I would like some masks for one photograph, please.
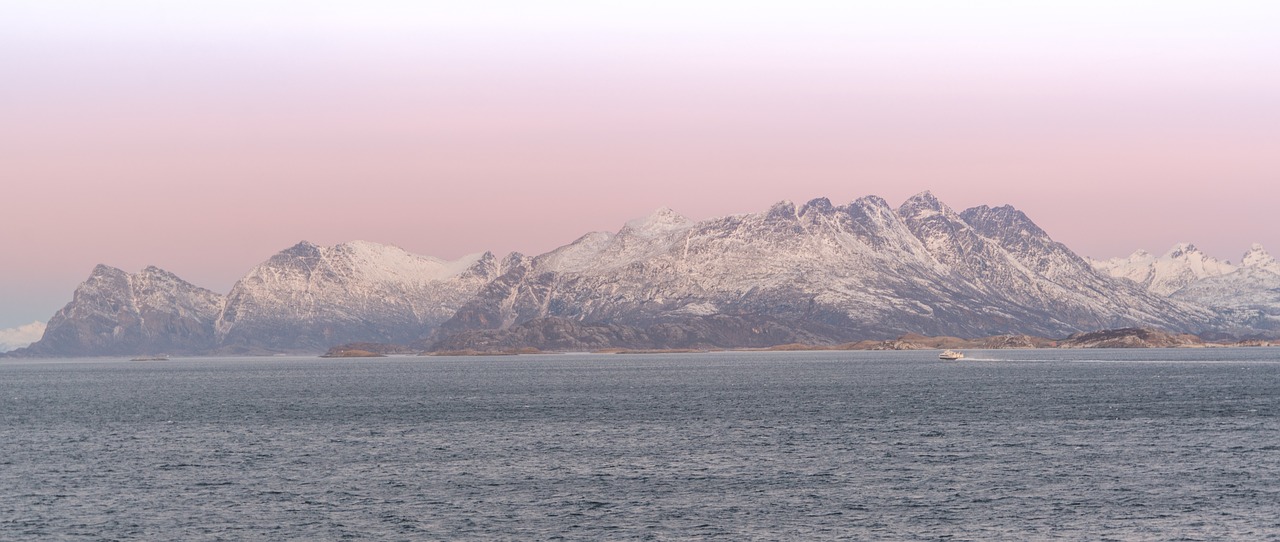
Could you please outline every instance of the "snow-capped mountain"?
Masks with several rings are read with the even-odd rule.
[[[15,355],[94,355],[177,354],[206,352],[215,346],[214,326],[222,301],[222,296],[186,282],[171,273],[155,267],[148,267],[134,275],[109,266],[98,265],[89,278],[76,289],[73,300],[51,318],[41,339],[27,348],[18,350]]]
[[[1099,270],[1135,281],[1154,293],[1168,296],[1172,299],[1209,308],[1217,314],[1209,326],[1217,333],[1229,336],[1271,335],[1280,330],[1280,264],[1260,244],[1255,244],[1244,254],[1238,266],[1205,255],[1190,244],[1180,243],[1163,256],[1157,258],[1139,249],[1131,257],[1091,262]]]
[[[784,201],[764,212],[692,222],[665,208],[614,233],[594,233],[534,259],[516,255],[506,271],[441,327],[442,334],[473,329],[500,329],[541,317],[634,325],[720,315],[761,315],[834,340],[895,337],[907,331],[936,335],[978,336],[1009,332],[1051,335],[1143,323],[1179,329],[1193,328],[1206,314],[1203,310],[1151,295],[1132,285],[1097,273],[1084,260],[1050,238],[1021,213],[1009,207],[979,207],[958,214],[926,192],[911,198],[896,210],[874,195],[838,207],[822,197],[799,207]]]
[[[1156,257],[1143,250],[1138,250],[1127,258],[1114,258],[1102,261],[1091,261],[1094,267],[1113,276],[1129,279],[1141,285],[1149,291],[1162,296],[1168,296],[1194,282],[1206,278],[1224,275],[1235,271],[1236,267],[1229,263],[1218,260],[1205,254],[1193,245],[1188,243],[1179,243],[1163,255]]]
[[[1231,273],[1203,278],[1188,285],[1172,294],[1172,298],[1209,307],[1220,315],[1216,326],[1223,333],[1234,336],[1262,335],[1269,336],[1280,330],[1280,264],[1258,244],[1254,244],[1241,260],[1241,266]]]
[[[251,271],[233,286],[216,321],[216,338],[220,347],[234,349],[248,346],[276,349],[323,350],[331,345],[355,341],[406,343],[429,334],[437,325],[451,317],[455,311],[498,273],[495,256],[486,252],[451,261],[412,254],[397,247],[359,241],[324,248],[304,241],[271,257]]]
[[[1254,243],[1248,251],[1242,256],[1241,263],[1241,267],[1263,270],[1280,275],[1280,263],[1271,255],[1258,243]]]
[[[467,349],[470,343],[512,346],[531,339],[593,347],[610,341],[638,345],[766,346],[783,342],[825,342],[894,338],[906,333],[976,337],[1010,333],[1060,337],[1076,332],[1125,327],[1156,327],[1177,331],[1247,334],[1280,328],[1280,264],[1257,245],[1235,266],[1209,258],[1190,245],[1180,245],[1159,258],[1140,252],[1129,258],[1090,263],[1053,239],[1017,208],[979,206],[958,213],[926,191],[895,207],[872,195],[838,206],[821,197],[799,206],[783,201],[762,212],[692,221],[667,208],[625,224],[618,232],[594,232],[545,254],[530,257],[515,252],[500,261],[488,252],[449,261],[411,254],[397,247],[359,241],[328,247],[302,242],[271,257],[244,276],[225,297],[196,287],[154,267],[133,275],[102,265],[77,289],[74,300],[51,320],[43,338],[17,355],[83,355],[284,351],[319,351],[347,342],[380,342]]]

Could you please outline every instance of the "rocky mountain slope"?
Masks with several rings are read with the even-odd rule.
[[[646,326],[656,322],[677,323],[713,315],[766,317],[802,333],[832,341],[895,337],[907,330],[931,335],[982,336],[1003,333],[1051,335],[1144,323],[1177,329],[1192,329],[1208,315],[1199,308],[1154,296],[1133,285],[1099,273],[1011,207],[979,207],[958,214],[925,191],[895,209],[873,195],[838,207],[821,197],[799,207],[785,201],[764,212],[693,222],[665,209],[628,224],[616,233],[592,233],[549,253],[533,258],[512,256],[508,269],[440,328],[442,334],[481,329],[503,329],[538,318],[556,317],[577,321]]]
[[[162,269],[149,267],[134,275],[109,266],[99,265],[92,272],[89,278],[76,289],[72,301],[52,317],[40,341],[10,354],[16,356],[77,356],[206,353],[215,346],[214,323],[218,316],[222,301],[222,295],[195,286]]]
[[[393,246],[357,241],[326,248],[305,242],[280,252],[255,268],[233,286],[215,323],[217,345],[226,350],[253,348],[323,351],[334,344],[353,342],[407,343],[426,335],[448,318],[499,271],[495,256],[485,253],[450,261],[415,255]]]

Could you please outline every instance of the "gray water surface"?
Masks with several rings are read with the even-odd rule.
[[[968,351],[969,360],[941,363],[934,352],[826,352],[352,359],[278,358],[179,359],[170,361],[58,360],[0,361],[0,539],[101,540],[670,540],[934,540],[1280,540],[1280,349]]]

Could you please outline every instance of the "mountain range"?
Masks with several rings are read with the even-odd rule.
[[[582,349],[606,347],[748,347],[792,343],[827,344],[865,339],[888,339],[908,333],[973,337],[1007,334],[1058,336],[1101,329],[1140,326],[1223,336],[1274,335],[1280,328],[1280,265],[1257,245],[1238,266],[1210,258],[1186,244],[1159,258],[1141,251],[1126,259],[1089,261],[1057,242],[1016,208],[980,206],[957,212],[924,191],[895,208],[873,195],[838,206],[821,197],[799,206],[783,201],[762,212],[692,221],[666,208],[625,224],[618,232],[594,232],[540,256],[477,254],[450,261],[411,254],[397,247],[360,241],[325,247],[303,242],[278,253],[248,272],[225,296],[195,286],[153,266],[135,274],[99,265],[50,322],[41,340],[10,355],[33,356],[319,352],[339,343],[358,342],[411,344],[420,349],[458,349],[494,345]]]
[[[1274,337],[1280,328],[1280,263],[1259,244],[1253,244],[1237,264],[1212,258],[1190,243],[1179,243],[1159,257],[1140,250],[1128,257],[1090,262],[1100,271],[1137,282],[1149,291],[1175,300],[1208,308],[1216,314],[1214,320],[1199,332],[1203,335],[1214,338],[1239,338]]]

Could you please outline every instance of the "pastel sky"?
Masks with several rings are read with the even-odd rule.
[[[694,219],[763,210],[773,202],[827,196],[838,204],[873,193],[896,203],[927,188],[953,207],[1012,203],[1081,255],[1108,257],[1190,241],[1218,258],[1235,260],[1255,241],[1280,254],[1280,2],[919,2],[647,2],[141,1],[9,0],[0,11],[0,329],[49,319],[97,262],[135,271],[151,263],[224,294],[247,269],[302,239],[327,245],[362,238],[448,259],[479,251],[539,253],[666,205]]]

